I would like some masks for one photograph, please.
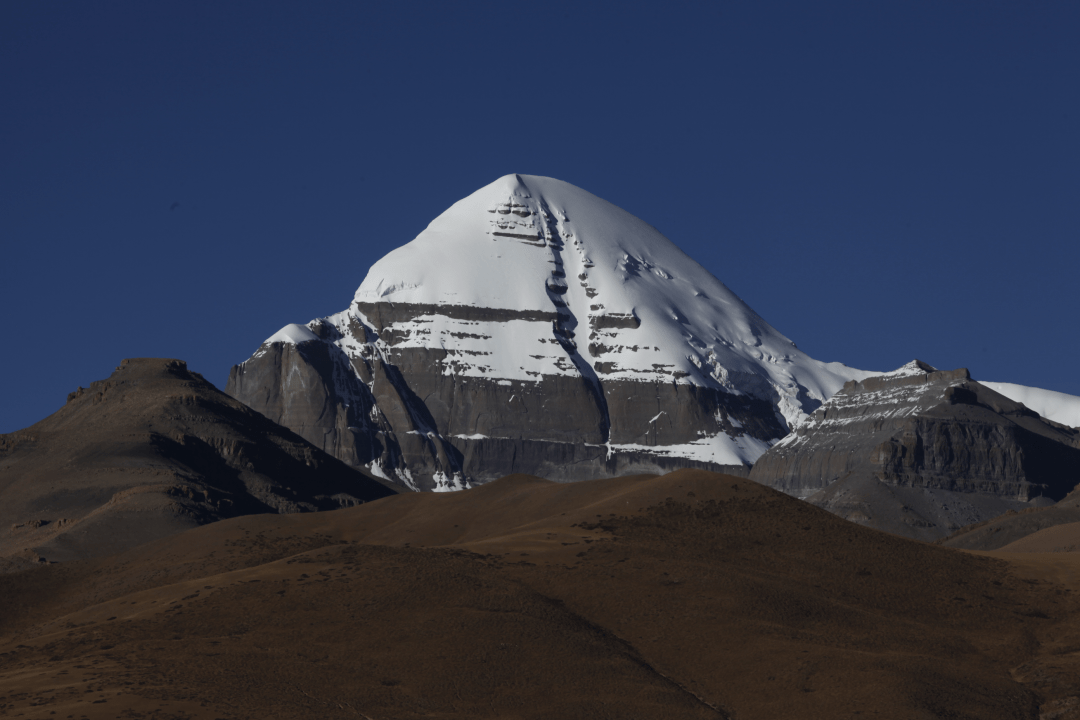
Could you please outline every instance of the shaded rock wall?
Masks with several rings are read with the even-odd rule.
[[[751,479],[806,499],[849,518],[896,532],[905,528],[883,527],[903,514],[909,535],[930,539],[941,537],[964,524],[1033,502],[1050,503],[1063,497],[1080,482],[1080,450],[1076,446],[1078,431],[1046,420],[1021,405],[971,380],[966,370],[940,372],[924,365],[919,373],[848,382],[841,391],[759,459],[750,473]],[[987,498],[996,498],[1020,504],[1007,506]]]
[[[231,371],[226,392],[343,461],[418,490],[455,489],[517,472],[570,481],[631,472],[663,472],[683,466],[746,474],[746,465],[710,461],[703,447],[700,458],[676,458],[666,447],[698,442],[720,433],[764,442],[785,435],[787,428],[772,403],[744,395],[675,382],[607,380],[577,372],[573,344],[554,349],[566,353],[564,375],[539,375],[528,382],[454,373],[455,358],[445,349],[412,346],[407,337],[395,335],[394,326],[435,312],[466,321],[500,322],[519,321],[552,324],[551,337],[558,338],[558,313],[527,312],[453,306],[428,306],[381,303],[357,304],[357,311],[371,326],[350,317],[317,321],[310,326],[319,339],[298,343],[270,342]],[[634,319],[615,319],[625,325]]]

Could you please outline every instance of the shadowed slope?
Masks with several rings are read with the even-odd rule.
[[[1020,512],[1009,512],[983,522],[964,527],[948,537],[937,542],[943,546],[969,550],[988,551],[1003,549],[1032,535],[1057,526],[1080,522],[1080,491],[1075,490],[1051,507],[1030,509]]]
[[[1024,552],[1047,553],[1072,552],[1080,551],[1080,521],[1044,528],[1000,548],[1001,552]]]

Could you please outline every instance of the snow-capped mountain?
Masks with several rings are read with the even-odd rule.
[[[874,374],[810,358],[653,227],[608,202],[570,184],[550,178],[509,174],[451,206],[412,241],[374,263],[347,310],[303,325],[291,325],[269,338],[250,360],[234,368],[227,391],[340,458],[417,489],[450,489],[516,472],[530,472],[568,481],[613,472],[662,469],[674,463],[729,468],[746,467],[847,382]]]

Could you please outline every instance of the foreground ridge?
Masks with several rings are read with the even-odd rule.
[[[0,585],[0,713],[6,716],[65,717],[311,718],[519,717],[524,718],[837,718],[1071,718],[1079,679],[1077,553],[1059,553],[1045,564],[981,557],[867,529],[743,478],[685,470],[658,477],[649,475],[560,484],[521,474],[454,494],[406,493],[334,512],[234,517],[107,558],[22,572]],[[1070,569],[1071,585],[1046,580]]]
[[[0,436],[0,571],[33,564],[100,556],[223,518],[255,513],[293,513],[338,508],[393,494],[391,488],[349,467],[216,389],[179,359],[125,359],[109,378],[72,392],[65,406],[49,417],[22,431]]]

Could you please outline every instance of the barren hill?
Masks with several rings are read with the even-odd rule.
[[[1076,718],[1080,680],[1076,588],[1039,580],[1000,560],[906,540],[857,525],[746,479],[688,470],[661,476],[638,476],[561,485],[519,475],[452,495],[406,494],[328,513],[250,516],[226,520],[108,558],[45,567],[10,576],[0,589],[0,712],[22,717],[353,718],[764,718]]]
[[[285,513],[342,507],[393,494],[393,490],[347,466],[221,392],[178,359],[126,359],[109,378],[73,392],[59,412],[24,430],[0,436],[0,563],[7,567],[107,554],[218,519],[253,513]]]

